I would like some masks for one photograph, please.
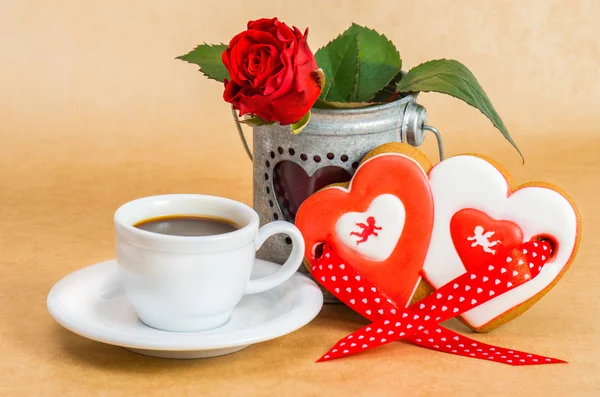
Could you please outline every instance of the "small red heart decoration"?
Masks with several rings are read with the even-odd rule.
[[[523,234],[521,228],[514,222],[503,220],[496,220],[481,211],[470,208],[465,208],[455,213],[450,222],[450,233],[455,248],[467,271],[477,271],[477,266],[486,265],[493,257],[502,256],[514,248],[523,243]]]
[[[390,296],[398,304],[407,304],[420,277],[419,273],[427,254],[433,226],[433,201],[426,172],[418,161],[401,153],[383,153],[370,158],[359,167],[347,188],[336,186],[326,188],[312,195],[301,205],[296,218],[296,224],[303,234],[306,243],[305,255],[312,266],[318,257],[318,246],[325,242],[330,242],[332,248],[352,266]]]

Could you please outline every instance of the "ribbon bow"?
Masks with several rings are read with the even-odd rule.
[[[551,256],[551,245],[544,241],[529,241],[512,250],[505,256],[494,257],[488,265],[480,267],[475,271],[465,273],[446,284],[425,298],[405,308],[392,300],[374,284],[341,258],[326,243],[321,257],[314,262],[310,272],[319,282],[340,300],[373,322],[339,341],[317,361],[324,361],[339,358],[402,339],[406,339],[423,347],[448,353],[518,366],[542,364],[561,363],[566,361],[482,343],[474,340],[443,327],[438,324],[457,316],[534,279]]]

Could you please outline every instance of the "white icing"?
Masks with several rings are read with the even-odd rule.
[[[450,233],[450,220],[455,213],[464,208],[473,208],[484,212],[496,220],[509,220],[520,226],[525,242],[540,234],[546,234],[552,236],[557,240],[559,248],[554,260],[545,265],[539,275],[532,280],[463,314],[463,318],[474,327],[482,326],[519,304],[531,298],[544,289],[555,279],[570,258],[576,243],[577,223],[576,213],[567,199],[554,190],[542,187],[528,187],[520,189],[508,196],[509,186],[502,173],[485,160],[472,156],[458,156],[443,161],[431,170],[429,177],[434,201],[434,225],[431,242],[424,266],[426,277],[435,288],[439,288],[466,271],[454,247]]]
[[[382,194],[373,199],[368,209],[364,212],[348,212],[341,216],[336,223],[336,234],[342,244],[359,255],[368,259],[376,261],[384,261],[392,254],[402,233],[405,222],[406,211],[403,203],[397,196],[390,194]],[[372,224],[377,228],[372,231],[377,234],[364,233],[370,217]]]

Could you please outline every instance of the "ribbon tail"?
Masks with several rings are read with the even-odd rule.
[[[418,334],[412,334],[407,336],[408,340],[420,346],[430,349],[471,358],[497,362],[514,366],[566,363],[565,361],[558,359],[492,345],[477,341],[443,327],[427,327],[428,335]]]

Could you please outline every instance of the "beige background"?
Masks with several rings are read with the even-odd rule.
[[[597,269],[600,229],[598,222],[600,124],[600,3],[596,1],[336,1],[115,1],[15,1],[0,0],[0,394],[14,396],[63,395],[207,395],[342,396],[347,395],[600,396],[600,273]],[[147,358],[81,338],[57,326],[45,309],[45,296],[54,283],[69,272],[114,256],[111,214],[119,204],[136,197],[165,192],[197,192],[221,195],[251,203],[251,167],[237,139],[227,105],[221,100],[222,86],[206,79],[191,66],[173,59],[199,43],[225,41],[244,28],[247,20],[272,15],[301,28],[310,27],[309,45],[315,50],[355,21],[385,33],[399,47],[406,69],[428,59],[446,57],[461,60],[476,74],[526,156],[525,164],[484,117],[468,106],[440,95],[423,95],[420,100],[428,109],[431,122],[443,132],[448,154],[478,151],[504,163],[518,182],[539,179],[558,184],[572,195],[581,210],[584,232],[580,253],[570,271],[552,292],[523,316],[489,335],[475,335],[480,340],[570,360],[568,365],[515,368],[442,354],[398,342],[348,359],[317,365],[312,362],[344,335],[358,328],[364,321],[343,307],[327,307],[311,325],[291,335],[255,346],[237,354],[209,360],[182,362]],[[423,149],[435,159],[435,146],[429,138]]]

